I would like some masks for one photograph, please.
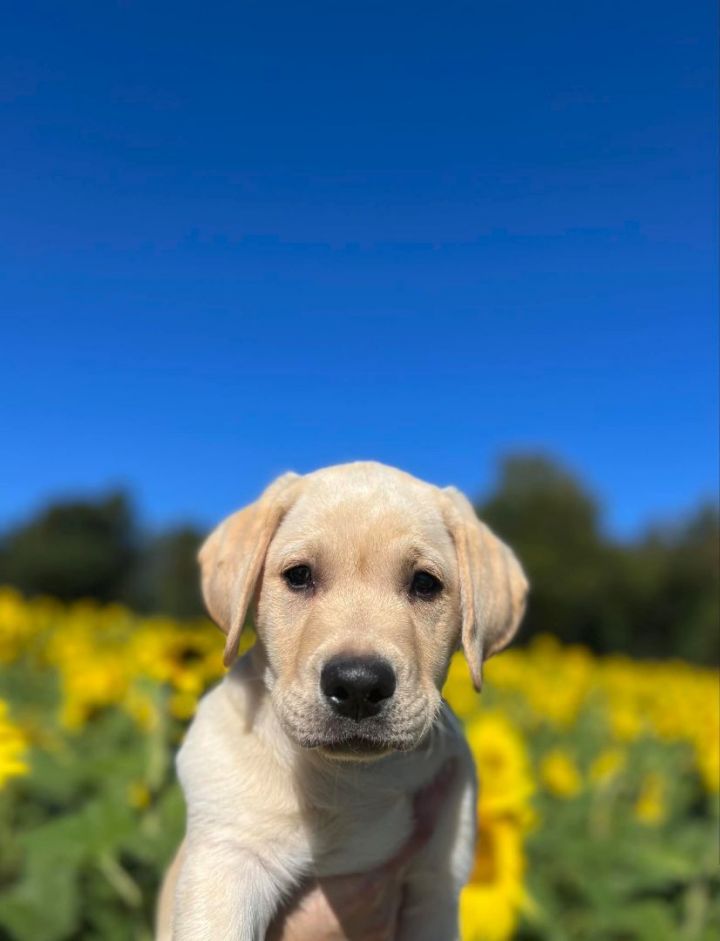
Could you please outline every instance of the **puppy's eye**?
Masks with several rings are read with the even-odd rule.
[[[411,596],[427,600],[431,599],[438,595],[442,590],[443,586],[438,578],[426,571],[417,571],[413,576],[410,588],[410,592]]]
[[[288,586],[294,590],[302,590],[312,587],[312,571],[309,566],[302,564],[291,567],[284,572],[283,576]]]

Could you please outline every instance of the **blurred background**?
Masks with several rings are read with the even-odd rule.
[[[446,694],[466,722],[478,763],[499,781],[481,806],[478,866],[462,903],[465,940],[711,938],[720,928],[717,843],[719,603],[717,233],[717,10],[709,1],[534,5],[513,0],[374,3],[211,2],[206,4],[119,1],[101,4],[30,2],[7,17],[0,42],[1,343],[0,588],[0,941],[149,938],[156,883],[183,825],[171,759],[199,695],[222,675],[219,634],[204,621],[194,554],[208,528],[259,493],[276,474],[357,459],[380,459],[440,485],[457,484],[522,559],[532,583],[531,605],[514,650],[490,664],[487,693],[473,700],[461,663],[454,664]]]

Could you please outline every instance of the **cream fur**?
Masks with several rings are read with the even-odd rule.
[[[408,875],[398,941],[452,941],[458,937],[457,900],[473,862],[476,792],[473,763],[458,723],[439,695],[451,654],[462,640],[478,687],[483,658],[508,643],[522,616],[527,585],[516,558],[475,516],[465,498],[452,488],[441,490],[394,469],[371,463],[358,463],[280,478],[257,502],[226,520],[208,539],[200,553],[204,595],[210,612],[228,637],[225,659],[232,662],[250,601],[255,596],[256,645],[201,702],[178,757],[178,772],[188,805],[187,835],[166,877],[159,904],[156,941],[262,941],[279,906],[306,878],[370,870],[388,860],[411,834],[413,794],[432,779],[449,757],[457,757],[459,769],[432,839],[417,856]],[[393,664],[398,687],[382,718],[372,754],[356,752],[339,737],[319,688],[320,669],[330,657],[343,654],[378,654]],[[406,589],[415,570],[428,570],[442,581],[445,589],[432,601],[411,600]],[[296,564],[309,564],[317,576],[317,590],[305,595],[289,590],[282,573]]]

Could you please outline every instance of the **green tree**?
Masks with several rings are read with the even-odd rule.
[[[716,662],[720,656],[720,515],[716,506],[707,505],[699,508],[688,520],[675,527],[654,527],[634,550],[631,570],[634,576],[630,589],[635,605],[633,621],[636,627],[636,644],[639,652],[652,655],[659,649],[665,653],[708,662]]]
[[[138,557],[127,593],[128,604],[139,610],[164,613],[179,618],[197,617],[205,613],[201,595],[197,553],[202,540],[201,534],[194,528],[187,526],[159,534],[147,540]]]
[[[581,639],[598,647],[606,646],[606,628],[614,619],[608,608],[605,592],[612,558],[599,530],[599,508],[595,500],[574,476],[547,457],[532,455],[514,455],[502,461],[497,489],[478,509],[479,515],[516,551],[529,576],[531,591],[523,633],[526,637],[538,632],[549,631],[568,641]]]
[[[0,582],[8,582],[29,595],[44,593],[66,600],[91,596],[105,602],[121,596],[124,583],[131,571],[137,557],[138,539],[132,509],[126,494],[118,492],[96,501],[74,501],[55,504],[42,511],[27,524],[19,527],[5,537],[0,555]]]
[[[581,642],[599,651],[620,650],[643,656],[681,656],[708,662],[718,657],[720,519],[716,506],[703,507],[680,527],[655,528],[633,543],[612,542],[603,532],[599,504],[576,477],[550,458],[534,455],[513,455],[502,461],[497,486],[489,498],[477,506],[479,515],[515,549],[528,574],[531,586],[528,610],[521,636],[527,638],[538,632],[552,632],[568,642]]]

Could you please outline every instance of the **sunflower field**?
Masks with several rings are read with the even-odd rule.
[[[460,902],[464,941],[576,941],[675,941],[720,938],[720,871],[718,857],[718,794],[720,787],[720,695],[717,672],[680,661],[636,661],[620,656],[596,657],[582,647],[563,647],[549,635],[507,652],[488,662],[483,696],[474,694],[462,658],[453,661],[444,694],[464,723],[483,783],[479,805],[479,836],[475,870]],[[49,599],[26,600],[11,589],[0,589],[0,940],[9,941],[150,941],[156,887],[183,829],[183,803],[174,776],[173,757],[200,694],[222,676],[222,637],[208,622],[179,623],[159,617],[139,617],[123,607],[80,603],[66,606]]]

